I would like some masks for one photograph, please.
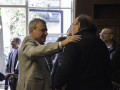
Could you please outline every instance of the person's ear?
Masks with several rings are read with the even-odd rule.
[[[33,31],[33,28],[30,28],[30,33],[34,32]]]
[[[110,34],[110,39],[114,38],[113,37],[113,34]]]
[[[77,30],[79,31],[81,29],[81,25],[79,21],[77,25]]]
[[[18,43],[17,41],[17,46],[21,45],[20,44],[20,40]]]
[[[18,43],[20,46],[20,41]]]

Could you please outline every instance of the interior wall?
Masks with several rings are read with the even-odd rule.
[[[98,30],[97,33],[97,34],[99,38],[99,34],[103,28],[109,27],[110,28],[114,31],[114,38],[119,44],[120,42],[120,0],[76,0],[76,7],[75,11],[76,9],[75,17],[76,17],[80,14],[86,14],[92,17],[94,20],[96,24]]]

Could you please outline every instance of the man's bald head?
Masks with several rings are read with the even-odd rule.
[[[106,43],[111,42],[113,39],[113,30],[109,28],[105,28],[101,31],[100,36],[100,38]]]

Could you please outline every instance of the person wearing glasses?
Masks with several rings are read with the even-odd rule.
[[[102,32],[98,34],[100,34],[100,38],[103,40],[107,47],[109,51],[110,57],[110,64],[112,72],[112,81],[116,83],[119,83],[120,85],[120,44],[117,43],[113,38],[113,30],[109,28],[105,28],[101,31]]]
[[[48,56],[53,55],[57,53],[61,52],[63,46],[67,45],[70,42],[75,42],[80,41],[81,37],[80,35],[69,36],[68,38],[60,42],[56,42],[44,45],[46,38],[47,34],[48,36],[46,22],[43,20],[39,18],[34,18],[34,19],[30,21],[29,26],[29,31],[30,35],[25,37],[20,48],[18,52],[19,66],[19,78],[17,86],[17,90],[52,90],[52,84],[50,74],[50,69],[47,61],[45,57]]]
[[[65,49],[63,55],[63,59],[61,63],[58,67],[54,76],[53,80],[53,84],[55,88],[55,90],[61,90],[61,89],[65,84],[66,86],[65,90],[113,90],[113,87],[110,78],[110,70],[109,61],[110,63],[109,53],[107,48],[103,41],[96,35],[97,29],[92,18],[89,16],[85,14],[83,14],[79,16],[72,22],[73,27],[72,29],[73,35],[81,35],[81,37],[82,39],[76,43],[69,43],[69,44],[65,46]]]

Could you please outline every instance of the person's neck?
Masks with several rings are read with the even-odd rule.
[[[105,43],[107,47],[111,47],[113,43],[112,39],[111,41]]]

